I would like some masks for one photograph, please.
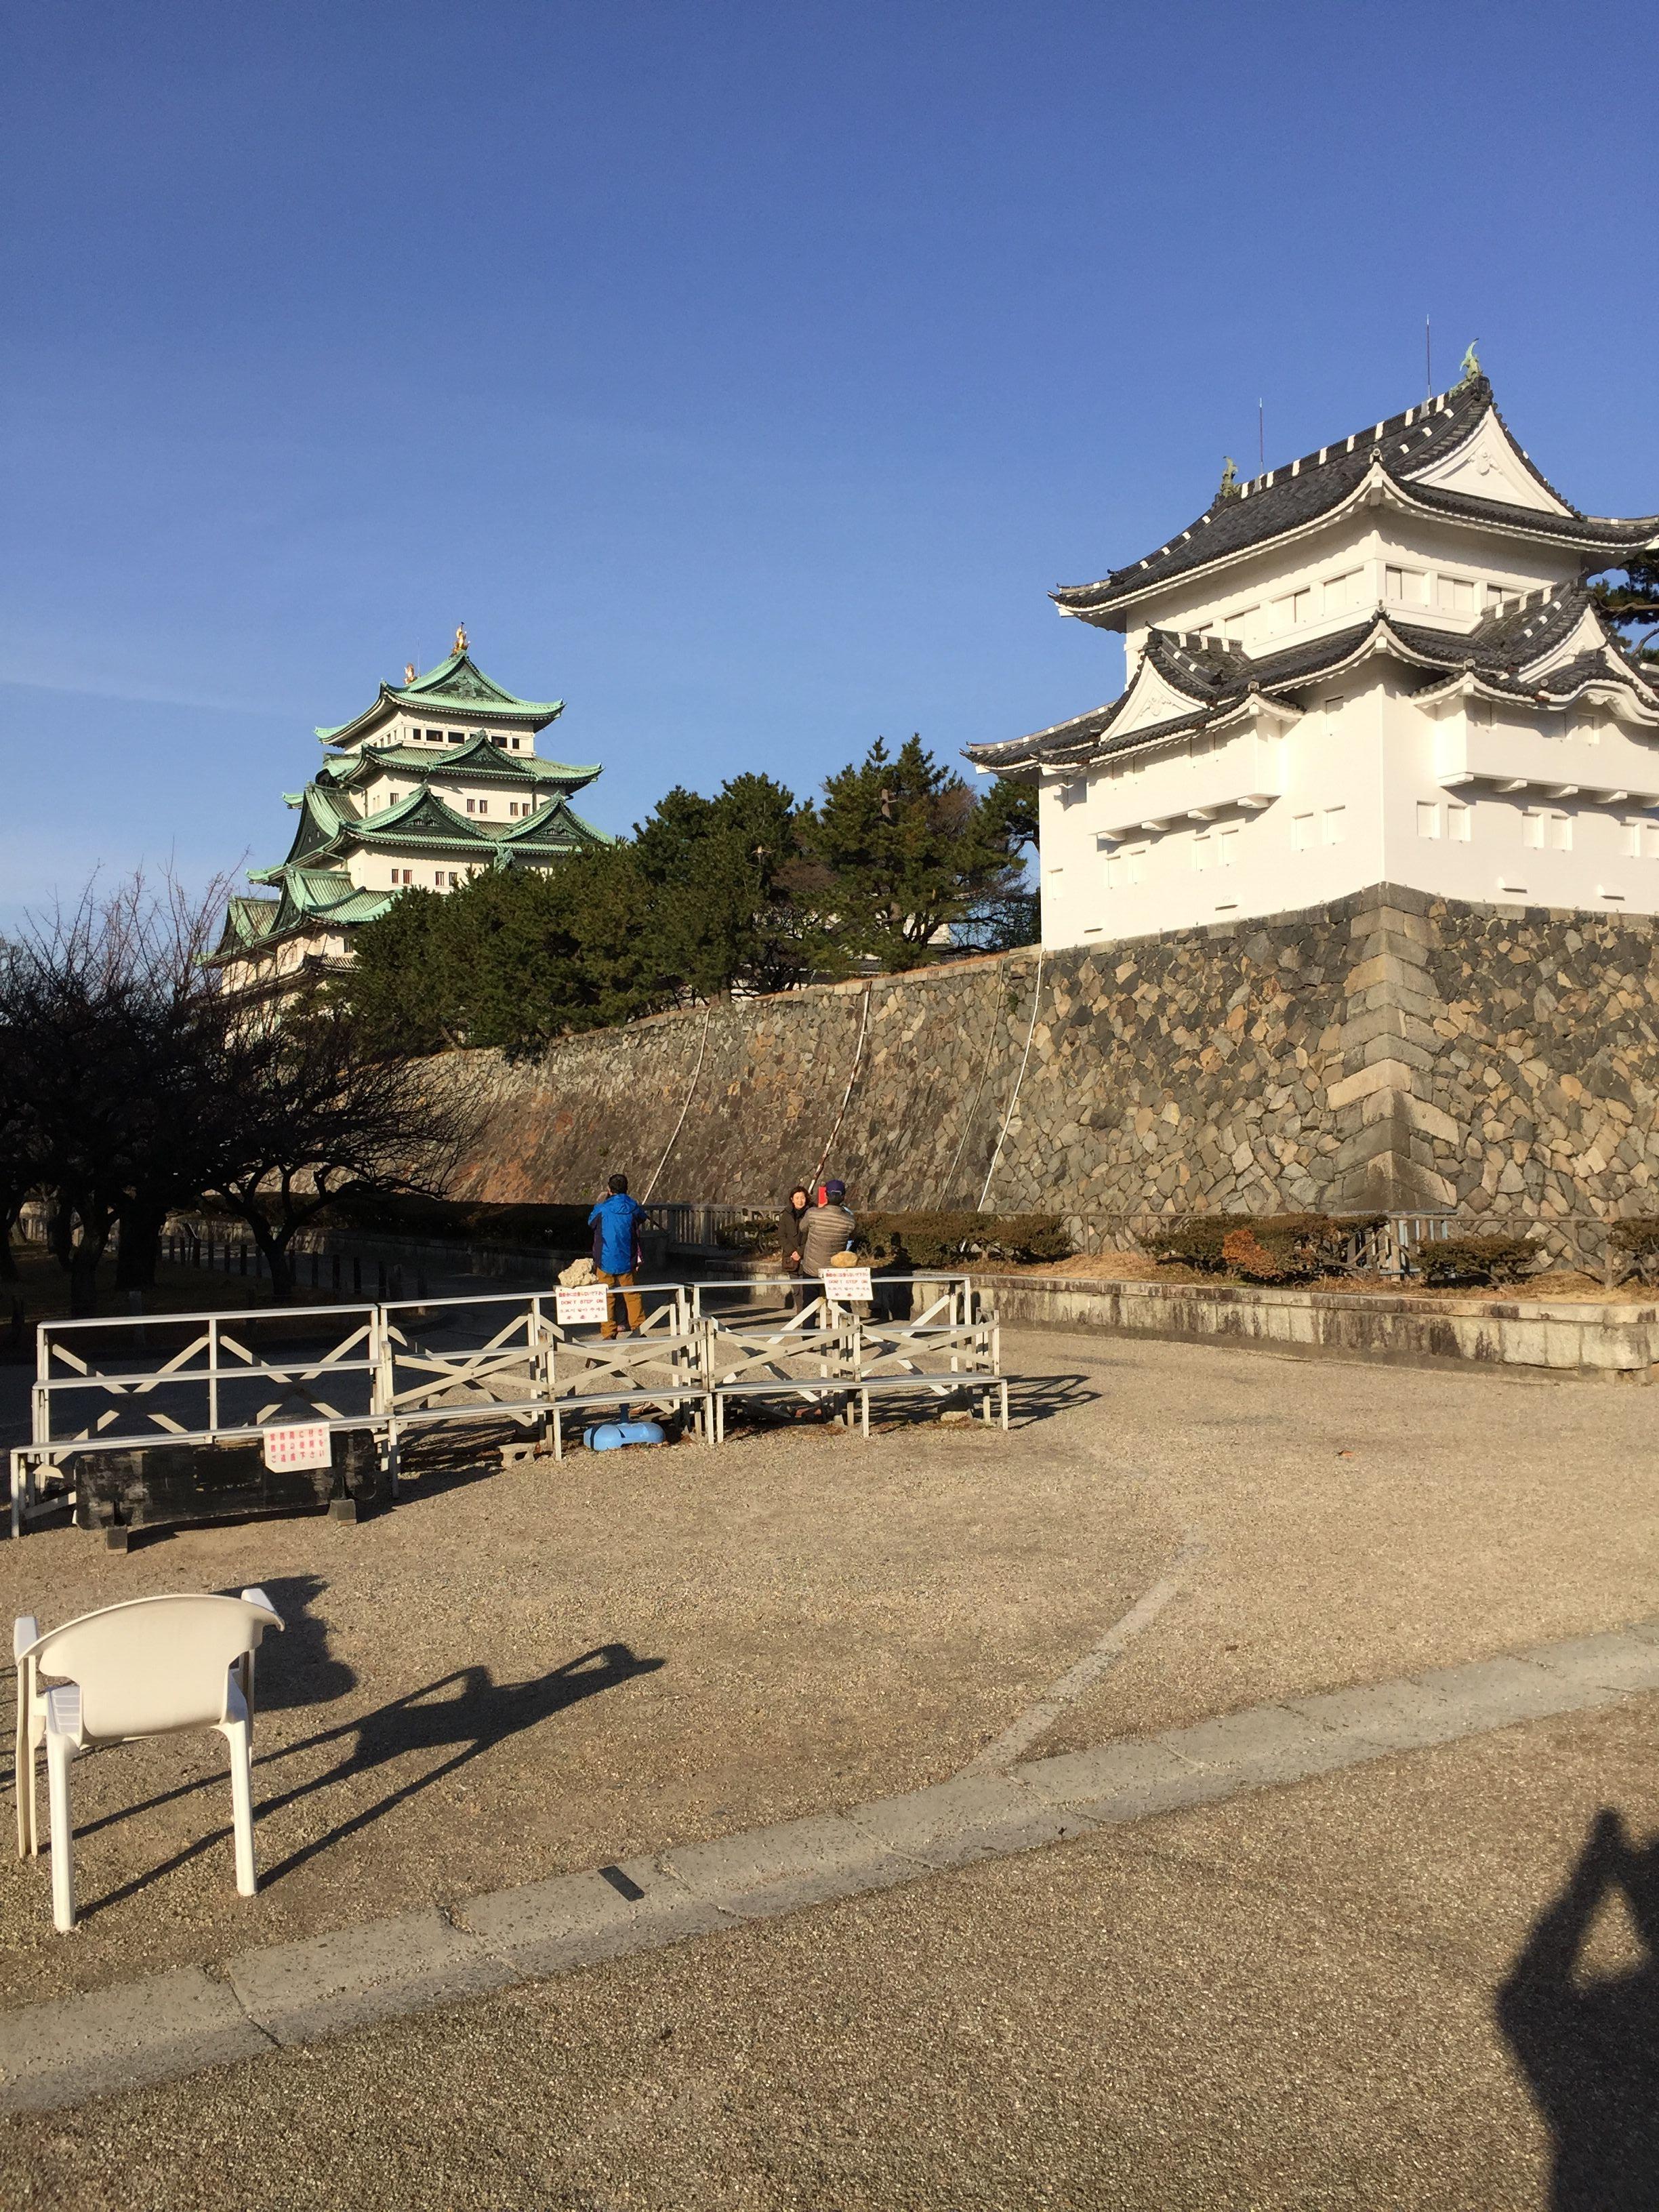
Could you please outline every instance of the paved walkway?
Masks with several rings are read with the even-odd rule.
[[[416,1912],[0,2015],[0,2110],[38,2112],[326,2038],[350,2029],[736,1927],[1167,1813],[1200,1807],[1551,1716],[1588,1713],[1659,1686],[1659,1620],[1620,1632],[1540,1646],[1514,1656],[1232,1713],[1180,1729],[1015,1765],[1004,1775],[972,1774],[905,1795],[474,1899],[453,1911]]]

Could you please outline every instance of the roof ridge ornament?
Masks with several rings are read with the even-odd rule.
[[[1224,458],[1224,468],[1217,495],[1218,500],[1230,500],[1240,496],[1237,465],[1231,455]]]
[[[1461,374],[1458,385],[1453,388],[1459,392],[1480,380],[1482,374],[1477,354],[1478,340],[1472,340],[1468,347],[1460,364]]]
[[[459,623],[456,628],[453,654],[457,657],[469,652],[470,645],[464,623]]]

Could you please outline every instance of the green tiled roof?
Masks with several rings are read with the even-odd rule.
[[[459,749],[444,754],[410,745],[364,747],[325,763],[317,781],[343,787],[365,780],[380,769],[394,769],[426,777],[458,774],[469,781],[508,778],[556,783],[572,793],[583,787],[601,774],[600,766],[568,764],[503,751],[484,731],[477,731]]]
[[[345,725],[317,729],[316,734],[324,744],[343,743],[366,728],[389,709],[428,713],[457,719],[479,716],[529,721],[539,729],[562,712],[563,702],[521,700],[485,676],[463,651],[403,687],[381,683],[376,700],[369,708]]]

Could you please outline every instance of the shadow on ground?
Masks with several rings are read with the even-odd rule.
[[[598,1646],[536,1678],[498,1685],[487,1667],[471,1667],[437,1680],[354,1719],[300,1739],[255,1760],[262,1777],[287,1759],[334,1745],[344,1747],[343,1755],[309,1781],[272,1796],[256,1785],[256,1816],[263,1819],[354,1778],[381,1770],[412,1753],[437,1753],[438,1759],[260,1873],[265,1887],[449,1777],[486,1752],[573,1705],[665,1666],[664,1658],[639,1658],[626,1644]],[[231,1830],[222,1826],[192,1840],[187,1848],[85,1907],[87,1915],[113,1906],[225,1840]],[[217,1776],[168,1795],[179,1797],[221,1783]],[[87,1826],[107,1826],[133,1808]]]
[[[1496,2000],[1497,2018],[1552,2136],[1554,2161],[1552,2212],[1650,2212],[1659,2201],[1659,1837],[1634,1845],[1616,1811],[1600,1814],[1561,1894],[1541,1913]],[[1583,1972],[1583,1957],[1597,1911],[1621,1895],[1647,1956],[1626,1972],[1591,1978]]]

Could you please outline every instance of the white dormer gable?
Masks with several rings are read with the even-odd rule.
[[[1565,517],[1573,512],[1539,480],[1498,420],[1495,410],[1488,409],[1473,435],[1452,453],[1408,477],[1410,481],[1438,489]]]
[[[1112,738],[1192,715],[1200,710],[1202,702],[1170,685],[1143,655],[1120,712],[1110,724]]]
[[[1524,673],[1528,679],[1539,678],[1588,653],[1602,651],[1607,644],[1606,634],[1595,612],[1587,606],[1570,635],[1535,663],[1527,665]]]

